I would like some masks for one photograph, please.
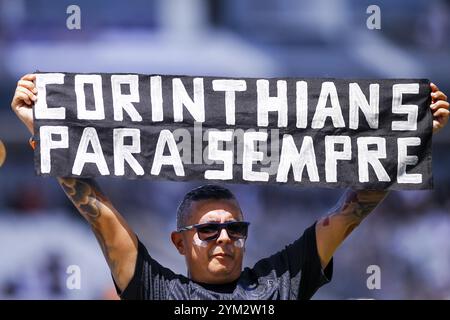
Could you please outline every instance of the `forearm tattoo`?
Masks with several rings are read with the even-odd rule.
[[[113,273],[115,273],[118,265],[118,258],[113,256],[112,251],[105,237],[105,230],[102,231],[102,227],[98,220],[101,216],[101,206],[109,205],[109,202],[105,195],[101,192],[97,183],[92,179],[68,178],[57,178],[60,184],[69,198],[83,216],[90,224],[96,238]]]
[[[342,197],[336,206],[332,210],[329,216],[325,217],[322,221],[322,226],[326,226],[330,225],[330,219],[332,216],[339,215],[348,219],[349,225],[346,234],[350,233],[364,218],[374,210],[379,203],[383,200],[387,193],[387,191],[359,190],[358,191],[352,190],[348,190]]]
[[[95,181],[91,179],[67,178],[57,178],[60,184],[69,198],[88,222],[93,223],[101,216],[101,204],[104,204],[108,201],[101,191],[99,187]]]
[[[345,214],[351,215],[357,219],[361,220],[365,218],[368,214],[372,212],[382,199],[383,199],[384,195],[380,197],[380,193],[376,193],[371,197],[364,199],[362,195],[363,192],[369,192],[367,191],[356,191],[350,190],[345,194],[344,201],[343,199],[344,204],[341,211]]]

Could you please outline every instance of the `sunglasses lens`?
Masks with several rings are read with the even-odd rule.
[[[239,239],[244,238],[247,236],[248,226],[249,225],[243,222],[232,222],[234,223],[230,223],[227,227],[227,231],[230,237]]]
[[[217,239],[219,235],[222,228],[222,225],[217,223],[212,223],[208,224],[197,226],[197,233],[200,240],[205,241],[209,241]],[[226,228],[229,237],[233,239],[242,239],[247,237],[248,227],[248,223],[244,222],[230,222],[223,225]]]
[[[198,235],[201,241],[207,241],[212,240],[218,236],[219,232],[219,226],[216,224],[206,224],[198,227],[197,230]]]

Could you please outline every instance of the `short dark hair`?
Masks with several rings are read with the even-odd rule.
[[[233,193],[228,189],[219,185],[211,184],[207,184],[193,189],[186,194],[180,204],[177,210],[177,230],[185,226],[189,218],[191,213],[189,209],[192,203],[192,202],[204,200],[214,199],[219,200],[223,199],[230,200],[235,200],[237,201]]]

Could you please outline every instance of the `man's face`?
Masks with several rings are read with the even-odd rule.
[[[239,277],[242,269],[242,265],[244,249],[242,241],[236,241],[230,238],[225,228],[221,230],[219,236],[216,240],[207,241],[203,241],[199,239],[196,228],[179,233],[175,232],[172,233],[172,240],[180,253],[185,256],[189,272],[190,278],[197,282],[210,283],[225,283],[234,281]],[[188,225],[208,223],[212,222],[221,223],[232,221],[242,221],[242,215],[238,203],[234,200],[213,200],[206,200],[196,201],[191,204],[190,210],[191,214],[187,224]]]

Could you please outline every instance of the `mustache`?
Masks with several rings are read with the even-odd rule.
[[[211,257],[215,255],[221,254],[233,257],[236,255],[238,249],[243,249],[245,241],[241,239],[242,240],[237,240],[232,244],[227,244],[227,245],[223,247],[219,245],[212,248],[210,255],[210,257]],[[236,245],[237,243],[238,241],[241,245]],[[231,250],[228,249],[232,248],[231,249]]]
[[[229,256],[234,257],[235,253],[235,251],[233,250],[226,250],[223,248],[216,248],[218,247],[214,248],[210,254],[211,257],[217,255],[222,254],[220,255],[225,255]]]

